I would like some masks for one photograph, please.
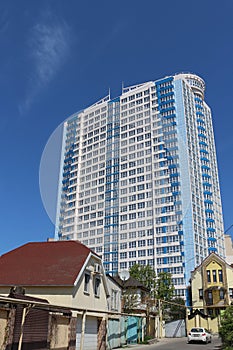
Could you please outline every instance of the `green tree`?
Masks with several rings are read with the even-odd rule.
[[[156,283],[156,274],[154,269],[149,265],[145,265],[135,264],[130,269],[130,276],[136,279],[142,283],[143,285],[149,289],[149,293],[151,297],[154,297],[155,293]]]
[[[181,297],[177,297],[175,298],[174,298],[170,301],[175,304],[171,304],[170,307],[170,312],[171,314],[170,319],[172,320],[185,319],[186,315],[186,312],[185,303],[184,299],[180,298]],[[179,306],[180,305],[182,306]]]
[[[224,312],[221,318],[221,325],[219,331],[223,344],[223,348],[228,350],[232,350],[233,348],[233,306],[229,306]]]
[[[174,286],[172,282],[172,277],[171,273],[165,272],[160,272],[158,275],[156,283],[156,295],[157,299],[161,299],[166,301],[170,301],[172,299],[174,291]]]

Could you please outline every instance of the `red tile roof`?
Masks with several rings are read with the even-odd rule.
[[[91,251],[89,248],[77,241],[54,241],[50,242],[35,242],[26,244],[11,251],[5,254],[0,257],[0,286],[49,286],[67,286],[73,285],[82,267]]]

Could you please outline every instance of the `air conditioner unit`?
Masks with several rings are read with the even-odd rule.
[[[94,272],[97,273],[101,273],[101,265],[97,263],[95,263],[94,266]]]

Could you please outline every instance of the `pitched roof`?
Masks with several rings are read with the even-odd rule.
[[[214,260],[219,262],[229,267],[233,267],[229,264],[221,257],[216,253],[215,252],[211,252],[208,256],[206,256],[202,262],[197,266],[195,268],[191,273],[192,274],[196,273],[196,271],[199,271],[202,267],[203,266],[205,265],[210,261]]]
[[[130,276],[125,282],[121,280],[119,276],[112,276],[112,279],[116,282],[117,282],[120,287],[123,288],[127,289],[130,288],[139,288],[146,291],[149,291],[149,289],[142,283],[136,279]]]
[[[92,251],[89,248],[77,241],[54,241],[50,242],[38,242],[28,243],[13,250],[5,254],[0,257],[0,286],[14,286],[18,285],[23,286],[69,286],[73,285],[87,258]]]

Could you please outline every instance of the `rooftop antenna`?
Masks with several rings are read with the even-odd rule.
[[[130,276],[130,274],[128,270],[121,270],[119,273],[119,275],[120,279],[124,282],[128,280]]]
[[[122,93],[123,95],[124,87],[124,82],[122,80]]]

